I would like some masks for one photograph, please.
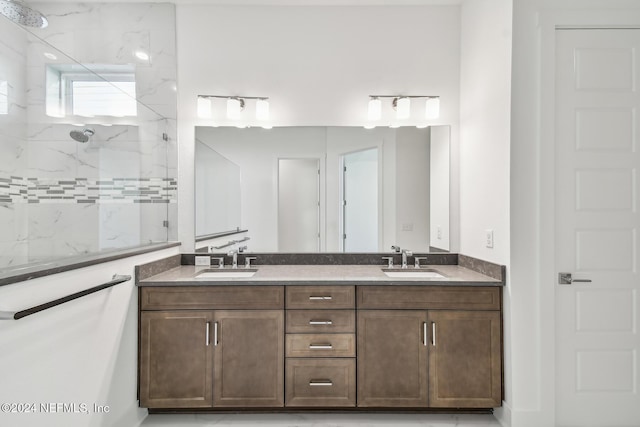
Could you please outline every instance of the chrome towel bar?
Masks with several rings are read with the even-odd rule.
[[[45,310],[82,297],[111,287],[131,280],[131,275],[114,275],[111,281],[79,292],[74,293],[58,299],[36,306],[15,312],[7,311],[0,311],[0,320],[17,320],[22,318]]]

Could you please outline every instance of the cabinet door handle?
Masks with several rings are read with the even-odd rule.
[[[218,322],[214,322],[214,346],[218,346]]]
[[[423,322],[423,345],[426,346],[427,346],[427,340],[428,342],[427,333],[427,322]]]
[[[309,383],[309,386],[333,386],[333,384],[331,380],[327,379],[321,379],[315,380],[311,379]]]
[[[332,325],[332,320],[310,320],[309,323],[309,325]]]
[[[332,300],[332,296],[309,296],[309,300]]]
[[[333,348],[332,344],[310,344],[309,347],[309,349],[331,349]]]
[[[435,346],[436,346],[436,323],[434,322],[432,322],[432,345]]]
[[[210,321],[207,321],[206,324],[206,335],[205,339],[206,343],[206,346],[209,346],[210,344]]]

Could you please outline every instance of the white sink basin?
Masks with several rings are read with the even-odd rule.
[[[435,279],[444,278],[446,277],[434,271],[419,271],[407,269],[405,270],[383,271],[386,276],[394,278],[420,278]]]
[[[199,273],[194,277],[197,279],[221,279],[244,278],[249,278],[255,275],[255,273],[258,271],[254,269],[240,269],[236,270],[214,269],[208,269]]]

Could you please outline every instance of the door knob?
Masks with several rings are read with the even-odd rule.
[[[560,272],[562,273],[558,273],[558,283],[562,285],[571,285],[572,283],[581,282],[587,283],[593,281],[590,279],[573,279],[572,274],[573,273]]]

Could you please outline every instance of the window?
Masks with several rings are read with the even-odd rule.
[[[137,115],[136,89],[135,76],[133,66],[123,65],[100,65],[92,64],[87,66],[71,65],[49,65],[47,72],[47,115],[54,117],[62,117],[69,115],[88,117],[103,116],[124,117]]]

